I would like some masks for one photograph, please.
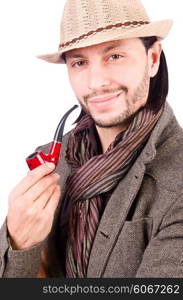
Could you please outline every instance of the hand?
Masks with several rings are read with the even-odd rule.
[[[46,163],[33,170],[28,172],[27,176],[13,189],[9,196],[8,206],[7,225],[12,245],[14,249],[27,249],[37,244],[45,239],[49,233],[51,229],[53,221],[55,210],[58,204],[60,197],[60,188],[57,183],[60,176],[57,174],[50,173],[54,170],[54,164],[50,163]]]

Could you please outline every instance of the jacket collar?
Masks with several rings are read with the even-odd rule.
[[[175,116],[171,107],[168,103],[169,102],[165,102],[165,105],[164,110],[161,116],[153,130],[148,141],[141,154],[139,157],[140,162],[145,164],[145,165],[149,163],[153,160],[156,155],[158,146],[162,143],[162,139],[165,139],[165,135],[166,135],[166,139],[170,133],[174,128],[175,123],[177,127],[178,124],[175,117]],[[164,135],[162,136],[163,131]]]

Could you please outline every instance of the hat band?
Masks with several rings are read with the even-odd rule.
[[[119,23],[118,23],[114,25],[109,25],[105,27],[101,27],[95,30],[91,31],[86,34],[84,34],[78,37],[79,38],[74,38],[74,39],[65,43],[63,43],[59,45],[59,49],[70,45],[87,37],[95,33],[100,32],[104,30],[109,30],[115,28],[121,27],[138,26],[143,25],[151,23],[147,21],[127,21],[129,22]]]

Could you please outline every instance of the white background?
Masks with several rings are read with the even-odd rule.
[[[58,123],[64,112],[77,102],[71,89],[68,80],[66,67],[62,65],[49,64],[36,58],[36,55],[54,52],[57,50],[59,42],[59,33],[60,19],[65,0],[8,0],[0,2],[0,99],[1,103],[0,116],[0,136],[1,140],[0,155],[1,160],[0,173],[0,226],[7,213],[8,195],[12,188],[26,175],[28,168],[25,162],[25,157],[34,151],[37,146],[51,141]],[[142,0],[145,6],[151,19],[156,20],[170,18],[174,20],[174,25],[168,37],[163,43],[164,50],[168,61],[170,81],[170,90],[168,100],[174,110],[176,116],[183,127],[182,71],[183,66],[182,57],[183,49],[182,32],[183,28],[182,5],[182,1],[178,0]],[[80,111],[77,109],[78,113],[73,113],[67,122],[66,131],[70,130],[70,125]]]

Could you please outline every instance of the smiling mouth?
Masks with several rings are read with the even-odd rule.
[[[104,96],[96,97],[92,99],[89,100],[90,103],[94,104],[98,104],[112,101],[113,100],[115,99],[113,98],[117,98],[121,93],[122,92],[118,93],[120,92],[117,93],[112,95]]]

